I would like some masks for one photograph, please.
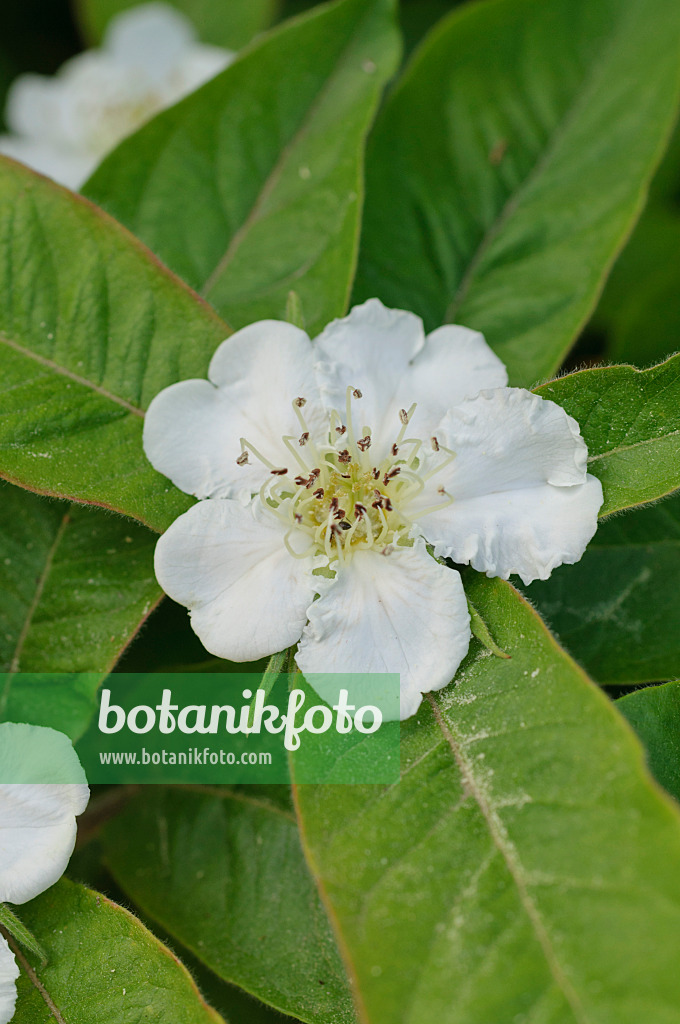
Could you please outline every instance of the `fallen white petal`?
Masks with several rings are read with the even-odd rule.
[[[81,766],[68,738],[52,729],[22,724],[4,723],[0,727],[0,778],[20,779],[25,781],[0,784],[0,902],[24,903],[54,884],[63,873],[73,850],[76,836],[76,816],[84,811],[89,798],[89,792]],[[61,778],[80,780],[72,782],[49,782]]]
[[[245,506],[231,499],[212,499],[198,503],[177,519],[160,539],[156,547],[155,566],[158,581],[168,595],[191,610],[191,624],[206,649],[217,656],[234,661],[253,661],[291,646],[299,639],[306,620],[306,612],[315,592],[315,582],[310,573],[315,564],[312,558],[295,558],[285,549],[284,538],[287,527],[258,505]]]
[[[357,552],[347,566],[340,568],[336,580],[322,580],[319,599],[309,607],[308,620],[295,658],[303,674],[328,673],[401,673],[401,719],[413,715],[421,702],[423,693],[440,689],[451,681],[468,648],[470,635],[467,604],[459,574],[435,561],[420,540],[412,547],[395,548],[388,556],[373,550]]]
[[[20,972],[11,949],[4,937],[0,935],[0,1024],[9,1024],[14,1015],[17,994],[16,983]]]

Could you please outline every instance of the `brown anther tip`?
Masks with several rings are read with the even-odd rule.
[[[367,434],[366,436],[362,438],[357,441],[357,445],[362,452],[367,450],[371,445],[371,436]]]
[[[283,467],[285,468],[279,468],[271,470],[271,474],[274,475],[282,476],[287,475],[288,471],[287,468]]]
[[[383,481],[384,485],[386,485],[401,472],[400,467],[395,467],[388,472],[384,473]]]
[[[247,450],[241,453],[235,460],[238,465],[242,466],[248,463],[249,456]]]
[[[303,486],[307,485],[308,481],[307,478],[300,476],[296,476],[298,477],[295,477],[294,481],[297,486]]]
[[[330,502],[329,506],[331,511],[333,511],[339,507],[339,501],[337,497],[333,497]]]
[[[308,433],[307,431],[302,433],[298,441],[299,445],[302,446],[306,445],[307,442],[309,438],[309,431]]]
[[[301,408],[305,405],[307,400],[303,397],[297,397],[294,402],[294,403],[296,407]]]
[[[409,419],[407,411],[404,409],[399,410],[399,416],[401,423],[405,425],[408,424]]]
[[[353,389],[353,397],[356,399],[361,399],[363,396],[362,392],[357,388]]]
[[[344,479],[351,479],[351,475],[349,474],[341,474],[341,478]]]
[[[383,503],[381,498],[373,502],[372,503],[372,507],[378,509],[376,508],[381,508]]]
[[[321,472],[319,468],[314,468],[311,472],[310,477],[314,479],[318,478]]]
[[[338,461],[344,464],[349,464],[351,461],[351,456],[348,450],[346,449],[338,453]]]
[[[301,515],[296,513],[294,516],[295,520],[298,524],[303,522],[303,518]]]
[[[373,478],[377,480],[379,479],[380,475],[379,469],[374,467],[372,471]]]
[[[391,545],[387,545],[382,549],[381,554],[385,556],[389,556],[393,551],[393,546]]]
[[[431,444],[432,448],[435,452],[439,452],[440,448],[438,440],[436,436],[431,437]]]
[[[438,493],[443,496],[446,495],[445,487],[441,486],[439,487],[438,488]]]
[[[346,512],[344,509],[340,508],[339,507],[335,513],[335,518],[339,520],[341,520],[345,518]]]
[[[337,434],[341,436],[345,433],[347,428],[343,425],[342,425],[335,428]]]
[[[318,499],[319,499],[323,498],[324,494],[324,489],[322,488],[318,488],[317,490],[313,492],[313,496]]]
[[[397,444],[396,443],[392,445],[391,454],[395,457],[398,453],[399,449]]]
[[[362,518],[366,514],[366,510],[365,506],[357,502],[354,507],[354,513],[356,518]]]
[[[384,507],[386,511],[392,511],[393,507],[390,499],[386,497],[385,496],[384,503]]]

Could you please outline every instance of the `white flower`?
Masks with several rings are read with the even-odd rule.
[[[108,152],[155,114],[182,98],[224,69],[234,58],[229,51],[198,43],[191,23],[169,5],[155,1],[121,13],[110,24],[101,48],[84,52],[65,63],[55,77],[23,74],[10,87],[5,120],[14,134],[0,137],[0,152],[21,161],[72,189],[80,188]]]
[[[54,884],[63,873],[73,850],[76,834],[76,816],[84,810],[90,796],[83,771],[69,739],[53,729],[5,722],[0,727],[0,903],[8,902],[16,904],[27,902]],[[15,983],[19,973],[12,953],[6,941],[0,936],[0,1024],[5,1024],[12,1019],[16,997]]]
[[[209,367],[209,380],[186,380],[163,390],[152,402],[145,421],[144,446],[151,463],[183,490],[202,499],[175,522],[157,543],[156,572],[164,591],[191,610],[191,624],[208,650],[232,661],[253,660],[300,642],[295,660],[303,673],[400,672],[402,719],[414,713],[425,693],[449,683],[469,646],[469,615],[459,573],[431,557],[450,558],[497,577],[517,573],[526,582],[547,578],[558,564],[578,561],[595,531],[602,494],[600,482],[586,472],[587,451],[576,422],[558,406],[523,390],[508,388],[505,367],[477,332],[458,326],[443,326],[425,338],[420,318],[371,300],[328,326],[313,344],[303,330],[279,321],[260,321],[236,333],[218,348]]]

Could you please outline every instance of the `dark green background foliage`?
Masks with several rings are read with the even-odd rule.
[[[509,367],[512,382],[561,404],[578,420],[605,495],[600,528],[581,561],[524,590],[466,571],[463,580],[489,645],[476,641],[452,684],[427,700],[402,730],[402,780],[394,787],[99,788],[82,820],[69,877],[18,913],[48,957],[44,963],[15,928],[22,969],[16,1023],[136,1024],[140,1021],[375,1024],[677,1024],[680,1002],[680,682],[680,314],[680,132],[674,134],[680,74],[680,8],[675,0],[335,0],[175,0],[204,41],[244,51],[234,66],[132,135],[108,156],[78,198],[11,162],[0,160],[0,477],[0,718],[57,726],[75,739],[89,726],[101,680],[111,671],[231,670],[200,647],[183,610],[163,601],[152,571],[155,539],[191,501],[146,463],[140,443],[144,411],[159,389],[189,376],[204,377],[211,354],[229,331],[260,317],[283,318],[290,289],[298,293],[310,333],[369,295],[422,315],[429,329],[453,319],[481,329]],[[133,0],[32,1],[0,10],[0,90],[21,70],[52,72]],[[50,695],[25,674],[86,672]]]

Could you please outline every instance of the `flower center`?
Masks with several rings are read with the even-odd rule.
[[[290,453],[294,471],[288,466],[274,466],[246,438],[241,438],[242,453],[236,461],[241,465],[247,464],[251,453],[270,471],[260,490],[259,497],[264,507],[289,525],[284,541],[291,554],[298,558],[323,554],[329,563],[348,561],[359,549],[376,549],[387,556],[397,544],[408,543],[416,520],[409,507],[425,488],[426,483],[454,460],[456,454],[442,446],[434,436],[427,443],[431,453],[426,466],[422,440],[405,436],[416,406],[399,410],[399,426],[395,425],[395,438],[386,456],[379,460],[373,458],[371,430],[365,425],[358,437],[353,423],[352,402],[362,398],[361,391],[349,386],[346,395],[345,423],[338,412],[332,410],[327,435],[321,443],[314,439],[303,412],[306,400],[299,396],[292,403],[301,427],[300,436],[284,436],[281,440]],[[441,501],[429,507],[417,508],[417,519],[451,504],[453,498],[440,486]],[[307,545],[300,543],[301,535],[306,535]]]

